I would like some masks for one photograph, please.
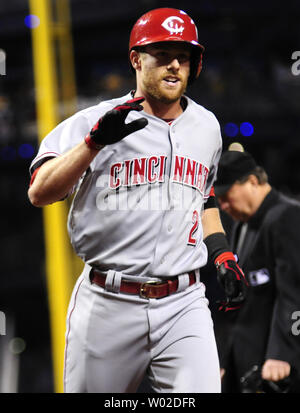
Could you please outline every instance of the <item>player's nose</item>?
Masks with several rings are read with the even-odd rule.
[[[179,70],[180,66],[180,63],[177,57],[173,57],[175,58],[172,58],[172,61],[171,59],[168,65],[168,69]]]

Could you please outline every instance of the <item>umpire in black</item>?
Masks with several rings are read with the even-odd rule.
[[[297,317],[300,313],[300,203],[284,195],[270,186],[265,170],[257,165],[250,153],[238,151],[225,151],[220,160],[217,180],[215,186],[215,192],[221,210],[230,215],[234,222],[231,233],[231,246],[239,259],[239,264],[244,271],[250,286],[245,293],[245,302],[237,311],[228,311],[217,319],[216,323],[226,322],[229,328],[218,337],[221,366],[225,371],[223,378],[223,392],[245,392],[245,378],[254,367],[262,383],[270,382],[278,385],[285,382],[285,392],[299,392],[300,352],[300,328],[297,329]]]

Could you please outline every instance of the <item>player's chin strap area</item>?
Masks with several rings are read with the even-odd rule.
[[[162,298],[174,293],[185,290],[188,287],[200,281],[199,270],[194,271],[174,277],[170,279],[158,281],[154,280],[149,280],[145,282],[127,281],[129,280],[122,279],[122,273],[110,270],[107,274],[105,274],[95,269],[91,269],[89,276],[91,283],[95,284],[111,292],[137,295],[143,298],[155,298],[157,299]]]

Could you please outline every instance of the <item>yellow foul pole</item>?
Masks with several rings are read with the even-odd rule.
[[[56,0],[56,23],[55,30],[58,41],[58,51],[60,66],[59,76],[61,80],[60,91],[61,89],[61,98],[64,104],[64,116],[65,118],[73,115],[76,108],[76,86],[74,64],[73,41],[72,42],[71,21],[69,0]]]
[[[52,346],[54,380],[55,392],[59,393],[63,392],[63,368],[65,333],[65,324],[67,308],[72,286],[72,266],[71,249],[66,229],[67,205],[65,201],[43,208],[45,241],[46,267]],[[32,42],[34,69],[37,108],[38,130],[40,142],[60,121],[58,113],[58,94],[56,64],[52,25],[51,4],[50,0],[29,0],[30,12],[39,18],[40,23],[37,27],[32,29]]]

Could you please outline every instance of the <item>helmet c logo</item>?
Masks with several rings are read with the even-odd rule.
[[[182,24],[180,27],[178,23],[184,23],[184,20],[176,16],[170,16],[162,23],[162,27],[163,27],[167,30],[172,34],[180,34],[184,31],[184,27]]]

